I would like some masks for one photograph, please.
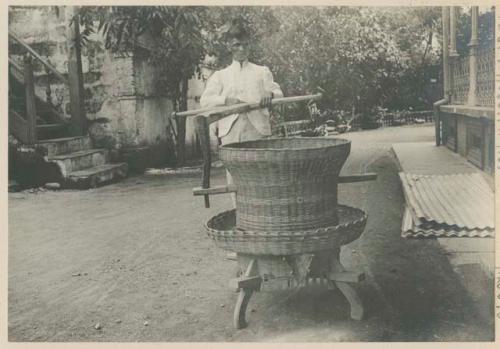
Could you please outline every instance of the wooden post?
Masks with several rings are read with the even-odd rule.
[[[450,30],[449,11],[448,7],[443,7],[442,10],[443,32],[443,79],[444,91],[445,97],[449,97],[450,93],[450,77],[449,54],[449,32]]]
[[[47,68],[49,67],[45,66],[45,71],[47,78],[47,82],[45,91],[46,95],[46,100],[49,105],[52,105],[51,89],[51,85],[50,83],[51,75],[50,77],[51,71]]]
[[[177,166],[184,166],[186,159],[186,116],[178,116],[176,120],[177,122]],[[188,87],[188,79],[183,79],[181,83],[180,90],[180,97],[178,106],[180,111],[187,111]]]
[[[459,55],[456,48],[456,37],[457,31],[456,27],[457,13],[457,7],[452,5],[449,9],[450,22],[449,33],[449,38],[450,42],[449,49],[449,63],[448,61],[449,67],[449,89],[450,93],[455,97],[455,88],[454,73],[453,71],[458,59]]]
[[[203,169],[202,188],[206,189],[210,187],[210,181],[211,159],[210,141],[209,132],[209,126],[206,117],[202,115],[199,115],[194,118],[195,129],[199,140],[204,163],[203,164]],[[209,194],[204,194],[205,205],[206,209],[210,207]]]
[[[441,105],[450,101],[450,83],[449,79],[450,71],[448,56],[448,48],[449,20],[449,12],[447,7],[442,7],[442,16],[443,38],[442,48],[443,66],[443,82],[444,98],[433,105],[434,109],[435,121],[435,131],[436,145],[440,146],[442,142],[441,134],[442,130],[441,123],[441,117],[439,109]],[[445,131],[443,129],[443,134]]]
[[[458,8],[455,6],[451,6],[450,9],[450,49],[449,56],[451,57],[455,57],[459,56],[459,55],[456,48],[457,41],[456,43],[456,37],[457,31],[456,27],[457,15]]]
[[[485,143],[486,145],[485,139],[486,141],[486,121],[485,119],[481,119],[481,169],[484,170],[485,170],[486,154]]]
[[[24,57],[24,80],[25,86],[26,108],[27,132],[26,131],[28,145],[32,145],[36,143],[37,139],[36,130],[36,107],[34,85],[34,81],[32,59],[31,55],[28,52]]]
[[[478,6],[472,6],[471,11],[471,39],[469,45],[470,72],[469,81],[469,85],[468,104],[474,106],[477,104],[477,75],[478,69],[477,65],[478,31]]]
[[[68,58],[68,77],[70,97],[71,121],[70,131],[72,135],[77,136],[84,135],[86,132],[86,118],[84,102],[84,92],[83,75],[81,57],[81,45],[78,14],[78,8],[74,6],[68,6],[67,10],[68,12],[67,34]]]

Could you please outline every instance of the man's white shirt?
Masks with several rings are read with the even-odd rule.
[[[275,98],[283,97],[283,94],[278,84],[273,81],[273,77],[271,72],[267,67],[254,64],[247,61],[241,63],[237,61],[233,61],[233,63],[224,69],[217,71],[209,78],[205,89],[200,99],[201,108],[225,105],[226,98],[236,98],[247,103],[257,103],[265,96],[272,92]],[[267,109],[257,109],[247,113],[249,120],[258,132],[264,136],[271,134],[269,119],[269,113]],[[238,117],[239,114],[234,114],[222,119],[218,121],[219,137],[223,137],[230,131],[231,127]]]

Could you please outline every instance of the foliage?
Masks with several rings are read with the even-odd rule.
[[[457,17],[457,52],[461,55],[467,55],[469,50],[468,46],[471,39],[471,19],[470,8],[465,8],[461,7]],[[495,14],[492,8],[492,10],[481,13],[479,13],[478,20],[478,42],[480,48],[494,47],[495,27]]]
[[[433,43],[440,28],[440,8],[409,8],[391,9],[340,7],[314,8],[310,7],[302,8],[275,8],[274,12],[281,25],[279,31],[265,38],[261,45],[265,47],[264,62],[270,66],[287,94],[291,95],[307,93],[320,86],[327,92],[322,104],[322,108],[337,109],[359,112],[368,117],[377,106],[387,106],[391,108],[413,107],[417,109],[428,108],[435,99],[428,99],[425,92],[431,77],[437,78],[439,69],[439,50]]]
[[[182,89],[185,88],[186,81],[194,75],[205,55],[205,47],[202,35],[202,22],[201,17],[207,8],[199,7],[144,6],[116,6],[112,7],[80,7],[80,20],[83,25],[82,35],[84,38],[95,31],[100,32],[104,35],[105,47],[115,52],[135,52],[141,48],[147,49],[150,63],[158,68],[159,84],[158,89],[166,92],[176,105],[177,109],[181,108],[185,101]]]
[[[203,22],[204,20],[204,33],[207,54],[215,57],[215,64],[219,69],[231,63],[231,57],[230,52],[226,43],[227,38],[226,35],[231,19],[238,19],[243,22],[253,40],[249,59],[254,62],[259,63],[265,63],[266,48],[263,44],[267,38],[279,30],[279,22],[271,7],[231,6],[226,6],[222,7],[208,7],[204,13]]]
[[[151,39],[148,48],[151,62],[161,68],[161,88],[175,101],[178,109],[185,107],[186,81],[193,76],[208,55],[213,56],[216,67],[220,68],[228,64],[231,58],[225,42],[225,34],[231,19],[238,18],[245,22],[254,40],[251,60],[270,67],[287,96],[312,93],[318,85],[325,90],[325,97],[320,106],[324,109],[341,110],[354,114],[361,114],[361,118],[369,120],[377,108],[403,109],[411,107],[416,110],[429,108],[437,98],[428,81],[437,80],[440,72],[440,53],[441,9],[437,7],[368,8],[354,7],[266,7],[244,6],[201,7],[150,6],[146,7],[83,7],[81,14],[84,37],[96,30],[104,34],[106,47],[114,51],[131,51],[144,44],[144,38]],[[493,29],[491,15],[480,23],[480,35],[490,36]],[[468,40],[463,29],[458,40]],[[296,109],[298,115],[307,111],[303,106]],[[467,22],[462,15],[459,22]]]
[[[200,7],[149,6],[115,6],[113,7],[81,7],[79,15],[80,21],[83,26],[82,34],[83,40],[95,31],[101,32],[105,39],[105,47],[115,52],[133,52],[137,56],[142,56],[148,59],[150,65],[156,67],[157,85],[157,90],[162,92],[172,100],[175,110],[187,110],[188,81],[195,73],[200,71],[199,66],[206,54],[202,17],[208,8]],[[177,145],[176,154],[177,164],[182,165],[185,160],[185,134],[186,122],[185,118],[178,118],[176,138]]]

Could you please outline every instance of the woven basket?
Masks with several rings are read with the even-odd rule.
[[[223,145],[220,150],[220,158],[232,176],[237,190],[237,217],[236,225],[239,229],[254,231],[301,231],[336,225],[338,221],[337,212],[337,182],[340,171],[350,152],[350,141],[336,138],[300,138],[274,138]]]
[[[235,228],[236,220],[235,210],[225,211],[211,218],[205,225],[208,236],[215,241],[216,245],[220,248],[240,253],[258,255],[275,255],[279,256],[297,254],[310,253],[338,248],[358,238],[364,229],[367,218],[366,213],[359,209],[342,205],[338,205],[339,224],[332,226],[310,230],[281,232],[273,231],[268,232],[243,230]]]

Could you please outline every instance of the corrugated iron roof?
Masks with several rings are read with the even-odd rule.
[[[428,238],[433,237],[473,237],[490,238],[494,237],[494,230],[488,229],[471,229],[473,230],[465,229],[437,229],[426,229],[418,227],[415,223],[409,208],[405,206],[405,211],[402,224],[402,229],[401,236],[404,238]]]
[[[482,176],[478,173],[443,175],[420,175],[401,172],[400,176],[403,186],[405,197],[415,226],[420,228],[437,230],[454,231],[468,230],[470,232],[478,230],[487,230],[492,234],[494,227],[494,194]]]

